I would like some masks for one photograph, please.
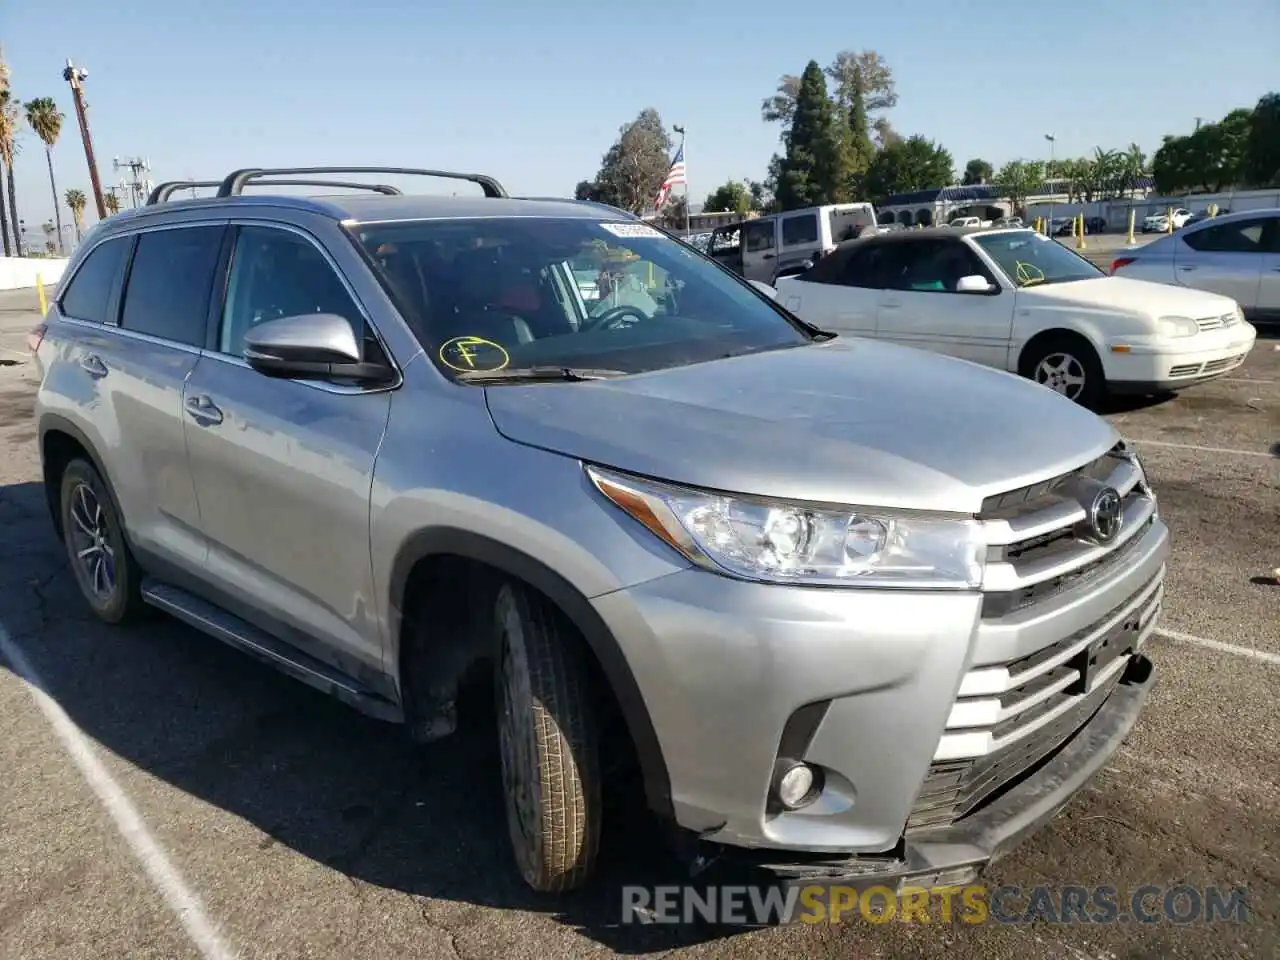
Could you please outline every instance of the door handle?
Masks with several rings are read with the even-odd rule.
[[[108,374],[108,369],[100,357],[92,354],[88,354],[81,358],[80,365],[82,369],[95,379],[100,379],[104,377]]]
[[[901,303],[897,301],[884,301],[879,305],[883,308],[890,309],[898,309],[901,307]]]
[[[223,413],[209,397],[201,395],[187,398],[185,405],[186,412],[194,419],[203,425],[213,425],[220,424],[223,420]]]
[[[769,260],[775,259],[776,254],[768,253],[762,254],[761,259]]]
[[[1197,269],[1193,266],[1182,266],[1177,269],[1183,272],[1191,272]]]

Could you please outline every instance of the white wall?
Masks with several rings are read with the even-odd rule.
[[[38,274],[48,295],[52,295],[53,289],[65,270],[68,260],[61,258],[22,258],[0,257],[0,290],[6,290],[35,287]]]
[[[1129,212],[1133,208],[1138,228],[1145,216],[1168,211],[1169,207],[1186,209],[1201,215],[1211,203],[1217,203],[1220,212],[1236,212],[1280,207],[1280,190],[1252,190],[1165,197],[1154,195],[1131,200],[1120,199],[1087,203],[1057,203],[1052,206],[1052,217],[1067,217],[1082,213],[1087,217],[1102,216],[1110,228],[1127,228]],[[1050,205],[1037,201],[1028,205],[1028,218],[1050,215]]]

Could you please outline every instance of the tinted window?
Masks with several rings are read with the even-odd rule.
[[[861,247],[849,259],[845,265],[840,281],[843,285],[871,289],[881,289],[885,286],[883,278],[886,268],[899,258],[894,245],[878,244]]]
[[[162,230],[140,234],[124,296],[121,326],[126,329],[193,346],[204,346],[211,288],[224,230],[220,225]]]
[[[1267,228],[1267,218],[1257,218],[1206,227],[1183,235],[1183,242],[1198,252],[1250,253],[1259,253],[1266,252],[1264,240]]]
[[[282,317],[321,313],[336,314],[350,320],[360,337],[364,332],[364,323],[359,310],[334,269],[312,242],[292,232],[268,227],[242,227],[238,231],[232,257],[222,320],[219,332],[219,351],[242,357],[245,334],[255,325]],[[412,288],[400,291],[403,296],[413,296]],[[396,277],[407,288],[407,277]]]
[[[959,280],[964,276],[979,275],[991,281],[990,276],[977,257],[964,243],[944,240],[931,240],[899,244],[902,256],[891,272],[881,271],[888,289],[917,292],[955,292]]]
[[[61,300],[61,312],[66,316],[88,322],[105,323],[113,286],[123,267],[131,239],[122,237],[104,242],[93,250],[76,273]]]
[[[745,224],[743,230],[745,241],[745,249],[749,252],[757,252],[771,250],[775,247],[774,222],[770,221],[756,221]]]
[[[841,246],[833,253],[819,260],[813,267],[798,278],[806,282],[873,288],[879,288],[879,270],[886,257],[888,245],[859,243]]]
[[[544,365],[600,368],[633,373],[806,344],[811,338],[768,301],[686,245],[640,223],[579,219],[490,217],[462,220],[431,220],[350,226],[428,354],[445,374]]]
[[[782,241],[784,246],[814,243],[818,242],[818,220],[816,214],[799,215],[782,219]]]

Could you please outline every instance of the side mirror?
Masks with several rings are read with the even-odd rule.
[[[251,367],[267,376],[297,379],[352,379],[366,381],[385,379],[389,372],[383,364],[363,362],[361,348],[351,323],[344,317],[334,314],[303,314],[265,322],[250,329],[246,335],[244,357]]]
[[[989,294],[996,289],[987,279],[979,275],[970,275],[959,278],[956,287],[956,292],[964,294]]]
[[[776,300],[778,292],[774,287],[761,281],[754,280],[747,281],[760,292],[771,298]]]

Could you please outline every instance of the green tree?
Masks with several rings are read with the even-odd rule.
[[[60,253],[63,248],[60,208],[52,160],[52,149],[60,134],[64,116],[58,109],[55,101],[48,97],[40,97],[24,103],[24,107],[28,124],[45,145],[48,170],[54,205],[55,223],[57,234],[57,247]]]
[[[593,195],[582,198],[597,200],[637,214],[649,210],[669,169],[672,144],[657,111],[646,107],[633,122],[620,127],[618,139],[604,155],[599,172],[593,182]],[[584,188],[585,180],[578,188]]]
[[[597,199],[598,187],[595,181],[589,180],[581,180],[576,186],[574,192],[575,199],[585,201],[593,201]]]
[[[11,71],[0,49],[0,98],[0,147],[0,184],[3,183],[4,171],[8,167],[14,132],[9,126],[12,108],[10,104],[11,95],[10,86]],[[5,257],[12,256],[14,251],[10,241],[10,230],[8,208],[2,187],[0,187],[0,232]],[[14,213],[13,232],[15,236],[19,230],[16,212]],[[4,147],[7,142],[9,148]]]
[[[992,165],[984,159],[977,158],[967,161],[962,179],[963,185],[977,185],[989,183],[994,172]]]
[[[14,253],[21,257],[24,253],[23,242],[20,233],[20,218],[16,202],[16,189],[14,171],[14,159],[19,150],[17,137],[22,125],[22,115],[18,103],[13,99],[10,89],[0,90],[0,159],[3,163],[11,226],[14,239]]]
[[[682,195],[672,195],[664,205],[659,215],[662,224],[667,228],[673,230],[683,230],[686,224],[688,208],[686,198]]]
[[[72,214],[78,243],[82,236],[84,215],[87,199],[83,191],[76,189],[71,189],[66,191],[64,198],[67,205]]]
[[[787,152],[782,161],[777,190],[777,198],[782,210],[801,208],[832,202],[840,190],[840,151],[823,71],[816,61],[810,61],[803,74],[790,129],[787,136]]]
[[[109,215],[113,215],[119,212],[120,204],[118,197],[115,193],[106,193],[103,198],[104,205]]]
[[[1280,92],[1271,92],[1261,97],[1251,114],[1244,166],[1247,182],[1261,186],[1280,185]]]
[[[709,213],[722,212],[735,212],[743,215],[752,209],[752,194],[749,186],[739,181],[730,180],[708,195],[702,211]]]
[[[830,93],[833,115],[846,121],[851,134],[874,131],[877,143],[882,147],[897,138],[886,118],[876,115],[893,108],[898,100],[892,70],[875,50],[841,51],[823,72],[831,80]],[[763,120],[780,124],[780,137],[785,143],[794,117],[801,84],[801,76],[785,75],[780,78],[775,94],[763,100],[761,110]],[[844,144],[843,129],[838,136],[846,153],[851,152]],[[861,114],[861,120],[854,117],[855,107]],[[845,162],[855,162],[847,157]]]
[[[767,183],[763,181],[748,181],[748,188],[751,204],[750,209],[762,212],[771,212],[773,208],[773,194]]]
[[[1167,195],[1179,193],[1193,186],[1197,178],[1199,162],[1193,155],[1189,136],[1166,135],[1161,145],[1154,154],[1152,162],[1152,173],[1155,187],[1158,193]]]
[[[890,144],[878,152],[868,171],[866,181],[867,194],[874,202],[881,203],[894,194],[945,187],[954,182],[953,159],[949,151],[923,136],[915,135],[901,141]]]
[[[1008,162],[1001,168],[996,177],[997,182],[1003,187],[1014,211],[1024,210],[1028,196],[1044,184],[1044,164],[1038,161],[1018,161]]]

